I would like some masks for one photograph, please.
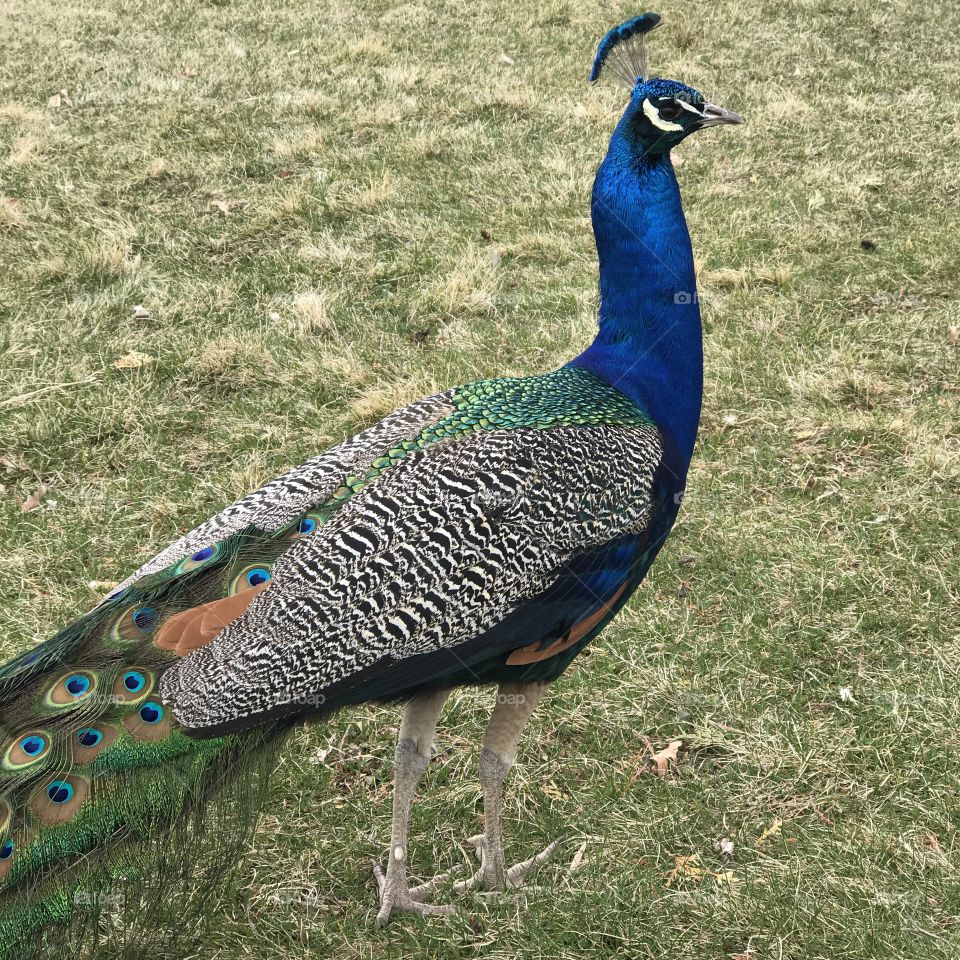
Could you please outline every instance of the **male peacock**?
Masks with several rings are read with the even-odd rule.
[[[295,722],[366,701],[407,701],[396,753],[393,826],[387,872],[378,869],[382,923],[398,910],[445,914],[453,908],[429,903],[439,881],[409,889],[405,872],[408,822],[416,784],[427,763],[439,713],[450,689],[467,683],[501,685],[479,758],[486,817],[479,872],[456,886],[498,889],[517,884],[556,847],[507,870],[501,840],[500,795],[522,728],[547,688],[627,601],[647,571],[674,523],[698,428],[702,380],[701,330],[692,252],[669,150],[697,129],[741,120],[679,82],[648,78],[643,38],[660,20],[649,12],[611,30],[599,45],[590,80],[610,69],[629,86],[631,96],[594,183],[592,214],[600,265],[599,333],[589,349],[560,369],[537,377],[480,380],[416,402],[224,509],[145,564],[96,609],[0,671],[0,957],[21,957],[48,950],[86,925],[95,937],[118,908],[143,917],[193,880],[225,869],[244,842],[284,736]]]

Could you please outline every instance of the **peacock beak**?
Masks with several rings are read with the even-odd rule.
[[[742,117],[736,113],[713,103],[706,103],[701,110],[704,118],[699,125],[703,127],[724,124],[741,124],[745,122]]]

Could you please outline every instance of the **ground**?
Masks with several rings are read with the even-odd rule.
[[[748,121],[693,137],[675,153],[698,264],[705,326],[706,390],[702,432],[680,522],[644,588],[535,715],[507,789],[509,853],[524,857],[561,831],[570,839],[528,904],[465,898],[454,920],[400,919],[379,932],[369,859],[387,846],[395,709],[361,709],[297,734],[282,758],[269,806],[236,886],[225,891],[202,951],[206,958],[645,958],[954,958],[960,950],[958,542],[960,461],[957,268],[960,201],[960,17],[953,2],[685,2],[668,7],[650,48],[655,72],[688,82]],[[618,88],[585,84],[596,39],[639,8],[625,2],[236,0],[191,4],[1,0],[5,37],[0,73],[0,653],[10,655],[53,633],[174,536],[232,499],[413,397],[474,377],[548,370],[586,345],[594,326],[596,269],[588,217],[589,186],[624,97]],[[477,745],[491,693],[461,692],[448,707],[412,827],[412,872],[422,877],[461,861],[480,820]],[[647,758],[673,745],[677,756],[658,777]]]

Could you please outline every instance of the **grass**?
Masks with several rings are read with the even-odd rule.
[[[749,118],[747,127],[696,135],[676,153],[704,299],[707,380],[703,428],[681,521],[644,589],[538,710],[508,784],[509,853],[524,857],[562,831],[571,839],[529,905],[465,899],[455,920],[401,919],[376,932],[369,859],[387,846],[395,709],[359,710],[297,735],[282,760],[258,837],[202,948],[205,958],[473,958],[953,958],[960,949],[958,556],[960,461],[956,221],[960,204],[960,21],[954,4],[800,0],[759,6],[722,0],[670,7],[651,47],[656,71],[688,82]],[[40,641],[98,599],[90,581],[117,581],[172,538],[238,495],[419,394],[484,375],[537,372],[558,364],[589,342],[596,303],[588,188],[622,101],[618,89],[584,84],[596,38],[638,8],[622,2],[207,2],[203,4],[2,0],[7,33],[0,73],[0,605],[4,656]],[[475,755],[491,694],[470,690],[449,705],[412,827],[412,870],[422,877],[458,862],[481,817]],[[645,757],[680,738],[679,763],[663,778],[643,772]],[[20,504],[43,484],[41,508],[21,514]]]

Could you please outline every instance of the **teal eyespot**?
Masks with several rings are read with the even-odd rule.
[[[141,720],[148,724],[157,724],[163,717],[164,711],[162,705],[154,701],[149,701],[140,708],[139,713]]]
[[[257,567],[250,570],[245,574],[245,578],[248,584],[253,587],[262,585],[271,579],[271,575],[270,571],[262,567]]]
[[[0,860],[8,860],[12,855],[15,848],[15,844],[13,840],[8,838],[0,847]]]
[[[78,697],[83,695],[90,689],[92,682],[89,676],[82,674],[74,674],[65,681],[65,685],[68,692],[72,695]]]
[[[145,700],[149,695],[155,681],[154,673],[139,666],[131,666],[117,676],[113,687],[112,700],[117,703],[131,703]]]
[[[17,737],[7,745],[2,758],[2,765],[3,769],[14,771],[22,770],[38,763],[45,758],[51,749],[52,739],[49,733],[44,730],[31,730]]]
[[[229,591],[231,595],[250,588],[259,587],[269,582],[272,578],[270,565],[260,564],[254,564],[243,568],[231,580]]]
[[[174,569],[174,574],[181,574],[196,570],[213,563],[220,555],[223,547],[219,544],[211,544],[196,551],[192,554],[179,562]]]
[[[107,723],[76,728],[72,734],[74,748],[72,754],[73,761],[78,764],[88,764],[94,762],[100,755],[104,751],[112,745],[116,739],[118,732],[114,725]],[[137,703],[137,698],[131,697],[127,702]]]
[[[158,614],[157,610],[151,607],[141,607],[132,613],[132,619],[135,626],[144,633],[148,633],[156,627],[158,619]]]
[[[320,513],[312,512],[305,515],[287,527],[282,531],[282,535],[290,539],[301,539],[315,533],[320,526],[323,519]]]
[[[144,674],[138,671],[132,670],[124,673],[122,680],[123,685],[128,692],[133,693],[138,693],[143,690],[146,685],[146,678]]]
[[[80,745],[84,747],[91,748],[96,746],[102,741],[103,737],[102,732],[94,728],[89,727],[80,729],[77,733],[77,738]]]
[[[67,780],[54,780],[48,785],[46,793],[49,800],[57,805],[67,803],[74,797],[74,788]]]
[[[45,737],[38,735],[31,735],[23,738],[20,742],[20,748],[28,757],[35,757],[43,751],[46,745]]]
[[[58,679],[48,690],[44,698],[46,706],[56,708],[63,708],[68,707],[90,696],[95,690],[97,683],[97,677],[95,673],[85,670],[78,670]]]
[[[160,612],[156,607],[140,605],[133,605],[125,609],[114,621],[108,633],[108,638],[116,643],[123,645],[140,640],[154,631],[158,626],[160,619]]]

